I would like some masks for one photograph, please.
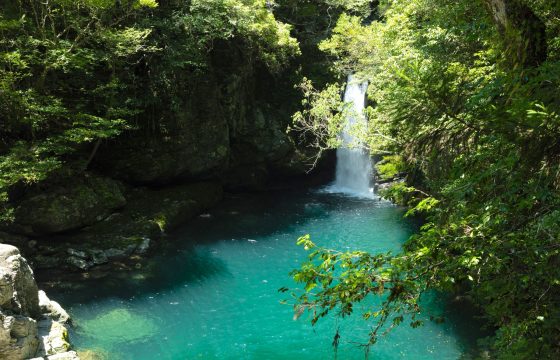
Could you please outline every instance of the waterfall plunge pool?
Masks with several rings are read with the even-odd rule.
[[[91,350],[106,354],[109,359],[335,359],[331,344],[337,327],[341,336],[337,359],[364,359],[364,351],[355,344],[365,342],[369,326],[358,314],[362,306],[356,306],[355,315],[345,319],[325,318],[312,328],[306,315],[294,322],[292,307],[279,302],[288,296],[277,291],[281,286],[295,287],[288,273],[306,259],[307,253],[295,244],[298,237],[310,233],[313,240],[323,246],[342,250],[399,251],[401,245],[418,226],[402,218],[403,210],[386,202],[314,191],[295,191],[253,195],[231,196],[208,215],[199,217],[166,239],[167,246],[144,267],[124,276],[93,281],[80,292],[53,293],[53,297],[61,302],[74,318],[75,327],[70,336],[78,350]],[[424,304],[425,316],[447,314],[447,320],[442,325],[427,321],[423,327],[412,329],[404,324],[379,341],[371,350],[370,359],[458,359],[472,348],[478,333],[478,328],[468,315],[449,305],[443,297],[433,296]]]

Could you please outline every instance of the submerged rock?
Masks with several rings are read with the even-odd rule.
[[[87,270],[93,266],[93,262],[90,262],[82,258],[79,258],[75,256],[71,256],[67,258],[67,263],[79,269],[83,270]]]
[[[68,254],[75,257],[80,258],[86,258],[87,256],[85,252],[84,251],[76,250],[72,248],[68,248],[67,251]]]
[[[127,249],[122,250],[120,249],[110,248],[104,251],[105,256],[109,259],[112,259],[126,256],[127,251],[125,250]]]
[[[147,316],[141,315],[131,310],[124,308],[117,308],[103,314],[93,319],[84,321],[80,323],[80,329],[89,336],[96,338],[100,340],[109,339],[113,341],[126,342],[134,342],[154,336],[158,333],[158,329],[154,321]]]
[[[109,262],[109,258],[105,252],[105,251],[97,249],[94,249],[89,251],[90,256],[92,261],[94,265],[100,265]]]
[[[141,242],[136,249],[136,253],[140,254],[144,254],[148,251],[150,244],[150,239],[145,237],[144,239],[143,237]]]
[[[37,245],[37,250],[33,257],[33,263],[36,268],[43,269],[54,269],[58,268],[76,270],[89,273],[93,276],[94,268],[106,264],[114,264],[120,268],[127,262],[128,258],[146,255],[152,248],[158,244],[158,239],[166,232],[174,229],[191,218],[206,211],[222,199],[222,187],[220,183],[214,182],[197,183],[181,185],[154,190],[155,189],[137,188],[127,193],[127,205],[121,212],[111,215],[102,221],[87,227],[76,233],[56,235],[55,241],[51,241],[49,246]],[[103,270],[108,270],[106,265]]]

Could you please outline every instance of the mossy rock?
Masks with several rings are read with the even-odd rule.
[[[141,214],[153,224],[156,224],[161,231],[169,231],[184,223],[189,219],[208,209],[213,206],[221,200],[223,195],[221,184],[214,182],[204,182],[200,183],[182,185],[156,190],[144,191],[131,201],[131,210]]]
[[[222,199],[222,185],[213,181],[203,183],[187,184],[159,189],[137,188],[130,190],[127,194],[127,207],[103,220],[74,233],[58,235],[53,243],[54,250],[48,257],[42,256],[36,264],[37,268],[51,268],[57,263],[75,270],[79,269],[86,271],[95,266],[105,264],[115,259],[145,254],[148,250],[157,245],[157,241],[163,233],[171,230],[183,224],[193,217],[210,208]],[[50,262],[54,258],[58,258],[57,262]]]
[[[89,174],[84,176],[69,179],[67,184],[54,187],[37,194],[33,194],[25,198],[16,208],[13,230],[28,235],[47,235],[81,228],[103,220],[115,210],[123,207],[127,203],[120,184],[113,180]]]

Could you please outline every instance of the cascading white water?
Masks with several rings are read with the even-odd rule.
[[[342,146],[337,151],[336,180],[331,190],[339,192],[348,193],[352,195],[372,197],[371,183],[372,173],[372,166],[371,159],[367,151],[360,147],[360,144],[352,134],[352,130],[357,126],[365,126],[367,121],[363,113],[365,106],[365,96],[368,85],[368,82],[359,82],[351,75],[349,75],[346,90],[344,96],[344,102],[352,104],[352,110],[347,123],[343,131],[340,135],[342,142]]]

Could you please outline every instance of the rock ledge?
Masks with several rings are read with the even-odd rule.
[[[59,360],[79,360],[77,353],[71,350],[71,346],[68,339],[68,330],[66,326],[70,321],[70,317],[62,307],[55,301],[51,301],[43,291],[39,291],[31,269],[16,247],[0,243],[0,358],[6,360],[40,359]]]

